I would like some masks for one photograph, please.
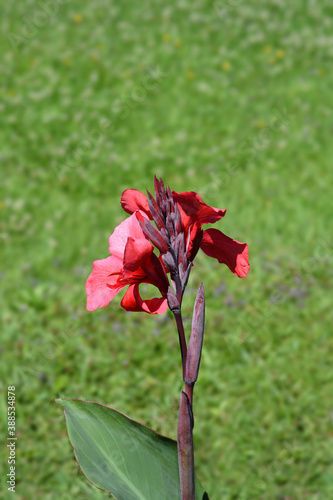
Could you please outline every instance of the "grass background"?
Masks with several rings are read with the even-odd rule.
[[[2,4],[0,49],[1,173],[0,222],[2,298],[1,305],[1,436],[6,437],[6,386],[17,386],[17,499],[102,499],[110,496],[93,488],[80,473],[67,438],[63,413],[53,400],[58,397],[94,400],[111,406],[165,434],[175,438],[181,377],[177,335],[172,317],[124,313],[117,297],[108,308],[91,313],[85,311],[85,282],[95,260],[108,256],[108,236],[125,217],[119,203],[121,192],[128,187],[152,190],[155,172],[175,191],[195,190],[212,206],[229,209],[225,218],[215,227],[250,245],[251,272],[245,280],[236,279],[227,268],[199,253],[188,287],[183,310],[188,331],[197,286],[204,281],[207,305],[205,342],[200,375],[195,392],[195,440],[197,473],[213,500],[327,500],[333,497],[332,436],[332,297],[332,86],[332,4],[327,0],[321,2],[276,0],[206,2],[202,0],[165,3],[157,0],[80,2],[76,0],[20,1]],[[7,454],[4,438],[1,453],[3,498],[11,498],[6,486]]]

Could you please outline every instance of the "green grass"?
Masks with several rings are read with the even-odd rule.
[[[17,499],[101,499],[109,496],[93,488],[79,472],[67,437],[62,410],[53,402],[56,397],[92,400],[107,404],[171,437],[175,437],[181,377],[178,341],[172,317],[124,313],[117,297],[108,308],[91,313],[85,311],[85,282],[95,260],[108,256],[108,236],[125,216],[118,201],[124,188],[153,189],[153,174],[160,175],[175,191],[197,190],[208,204],[228,210],[225,219],[215,226],[250,246],[251,272],[245,280],[236,279],[227,268],[199,253],[183,308],[188,332],[196,289],[202,280],[206,291],[207,317],[203,359],[194,399],[196,470],[212,500],[326,500],[333,498],[332,437],[332,266],[333,260],[332,203],[332,5],[326,0],[317,4],[303,1],[197,2],[79,2],[75,0],[51,4],[58,14],[40,17],[40,2],[8,2],[1,8],[0,71],[1,240],[2,316],[0,367],[2,392],[2,437],[6,437],[6,389],[9,384],[17,387]],[[12,498],[6,490],[7,452],[4,438],[1,453],[3,498]],[[15,48],[16,36],[30,35]],[[156,80],[146,80],[150,71]]]

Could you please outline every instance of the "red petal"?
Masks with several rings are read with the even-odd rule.
[[[136,211],[140,210],[146,213],[151,220],[152,218],[150,212],[146,195],[142,193],[135,189],[126,189],[121,196],[121,205],[125,212],[132,214]]]
[[[186,228],[196,223],[200,225],[208,223],[213,223],[221,219],[225,215],[226,211],[225,209],[220,209],[212,207],[203,202],[198,193],[191,191],[192,192],[177,193],[173,191],[172,193],[174,201],[178,203],[181,215],[182,223]]]
[[[129,237],[126,245],[124,254],[123,277],[128,278],[134,272],[145,262],[152,253],[154,249],[153,245],[149,241],[145,239],[134,239],[133,237]]]
[[[152,314],[164,314],[167,310],[168,306],[167,303],[167,299],[163,298],[155,298],[144,301],[141,297],[139,293],[139,287],[138,283],[133,285],[130,285],[123,298],[121,302],[121,306],[128,311],[137,312],[146,312]]]
[[[242,243],[230,238],[220,231],[211,227],[203,232],[203,238],[201,244],[201,249],[209,256],[216,258],[221,263],[225,263],[233,273],[242,278],[246,276],[250,268],[248,257],[248,246],[246,243]]]
[[[133,214],[116,227],[114,231],[109,238],[109,252],[120,259],[124,258],[125,249],[129,236],[136,240],[142,239],[148,241],[143,232],[140,226],[135,214]]]
[[[87,304],[87,310],[92,311],[98,308],[107,306],[114,297],[115,297],[122,287],[111,289],[106,285],[113,285],[115,284],[122,269],[122,262],[117,258],[112,256],[105,259],[93,261],[93,270],[86,282]]]
[[[202,234],[203,232],[200,225],[198,224],[194,224],[190,229],[189,242],[189,246],[187,250],[187,252],[188,260],[192,262],[197,254],[199,250],[201,244]]]

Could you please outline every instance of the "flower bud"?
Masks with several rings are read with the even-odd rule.
[[[178,300],[171,287],[172,286],[169,286],[167,294],[168,305],[171,311],[181,310],[180,309],[180,305]]]
[[[201,284],[198,291],[194,307],[192,322],[192,329],[189,342],[187,353],[186,365],[184,381],[188,384],[193,384],[197,381],[201,356],[204,332],[205,310],[205,299],[203,285]]]
[[[164,263],[167,268],[172,274],[176,272],[177,266],[175,263],[174,259],[170,252],[166,252],[168,253],[162,255],[162,259]]]
[[[148,206],[150,210],[150,212],[159,230],[163,228],[165,229],[165,224],[159,207],[155,200],[149,191],[147,190],[148,197],[149,199]]]
[[[150,239],[153,244],[161,253],[165,253],[168,252],[168,246],[166,242],[161,234],[148,220],[141,218],[138,217],[138,221],[143,232],[148,239]]]
[[[185,271],[184,268],[183,264],[181,264],[179,265],[180,273],[180,277],[182,285],[183,291],[187,285],[191,269],[193,264],[191,263],[193,262],[189,262],[187,267]]]

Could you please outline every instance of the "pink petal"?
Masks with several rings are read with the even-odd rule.
[[[126,189],[121,196],[121,205],[125,212],[132,214],[136,211],[140,210],[146,213],[151,220],[152,218],[150,212],[146,195],[142,193],[135,189]]]
[[[145,262],[152,253],[154,249],[153,245],[146,239],[134,239],[132,236],[128,237],[125,249],[124,256],[123,274],[124,278],[128,278],[134,272]]]
[[[168,306],[166,298],[155,298],[144,301],[141,297],[139,293],[139,287],[138,283],[133,285],[130,285],[123,298],[121,302],[121,306],[128,311],[137,312],[146,312],[152,314],[164,314],[167,310]]]
[[[131,237],[136,240],[138,239],[147,240],[144,234],[134,212],[134,214],[127,218],[119,225],[115,229],[109,238],[109,250],[110,254],[117,257],[123,261],[126,246],[128,238]]]
[[[109,289],[108,285],[114,286],[122,269],[122,262],[117,258],[112,256],[101,260],[97,260],[93,262],[93,270],[86,282],[87,304],[86,308],[90,311],[97,310],[95,309],[107,306],[114,297],[115,297],[122,287],[118,287],[113,289]]]
[[[242,278],[246,276],[250,268],[248,256],[248,246],[246,243],[242,243],[230,238],[220,231],[211,227],[203,232],[203,238],[201,244],[201,248],[206,255],[216,258],[219,263],[225,263],[233,273]]]
[[[173,191],[172,193],[174,201],[178,203],[182,220],[184,226],[187,227],[196,223],[200,225],[208,223],[213,223],[221,219],[225,215],[226,211],[225,209],[220,209],[212,207],[203,202],[198,193],[191,191],[192,192],[177,193]]]

